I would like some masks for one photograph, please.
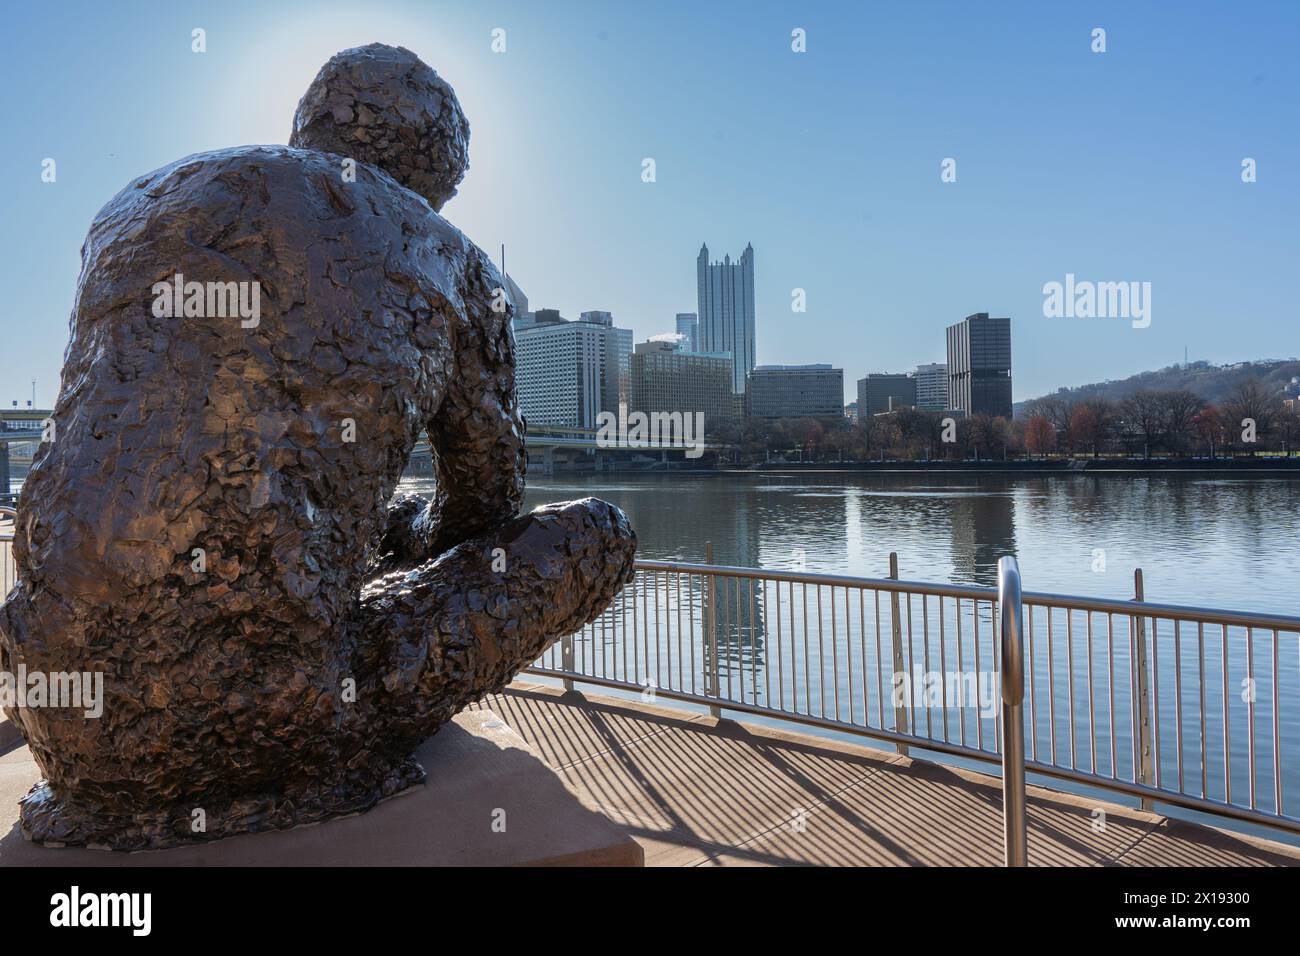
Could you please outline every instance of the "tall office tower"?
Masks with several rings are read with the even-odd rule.
[[[733,400],[730,355],[682,352],[673,342],[649,341],[636,345],[631,360],[631,400],[628,412],[678,412],[686,414],[703,413],[706,430],[721,422],[733,419]]]
[[[870,373],[864,378],[857,381],[859,419],[863,421],[869,420],[870,416],[906,407],[915,407],[917,403],[917,379],[911,375],[903,373]]]
[[[694,313],[676,313],[676,331],[679,337],[679,347],[682,352],[699,352],[698,341],[698,316]]]
[[[949,407],[969,415],[983,413],[1010,419],[1012,415],[1012,381],[1010,321],[1008,317],[992,318],[986,313],[977,313],[946,329],[949,386],[948,399]]]
[[[843,390],[843,371],[828,364],[805,365],[767,365],[755,367],[749,374],[746,401],[749,416],[760,419],[803,418],[838,420],[844,417]]]
[[[530,318],[513,323],[516,348],[516,381],[521,409],[528,422],[595,429],[600,411],[618,412],[619,404],[628,401],[628,377],[632,330],[615,328],[609,313],[583,313],[582,320],[565,321],[555,309],[539,309]]]
[[[756,366],[754,283],[754,256],[752,244],[748,244],[737,263],[732,263],[728,254],[721,263],[709,261],[707,245],[703,245],[697,258],[698,350],[711,353],[730,352],[733,358],[733,392],[738,395],[744,395],[748,373]]]
[[[916,369],[916,405],[918,409],[926,411],[943,411],[948,409],[948,366],[942,363],[922,364]]]

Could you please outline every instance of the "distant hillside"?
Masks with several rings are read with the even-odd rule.
[[[1119,401],[1135,392],[1146,389],[1157,390],[1188,389],[1208,402],[1217,404],[1228,398],[1239,384],[1254,378],[1269,389],[1294,395],[1296,390],[1290,386],[1291,379],[1300,375],[1300,359],[1285,360],[1262,360],[1218,366],[1202,361],[1170,366],[1156,371],[1143,372],[1124,379],[1061,389],[1042,398],[1054,397],[1070,402],[1095,397]],[[1026,406],[1039,398],[1015,404],[1015,414],[1019,415]]]

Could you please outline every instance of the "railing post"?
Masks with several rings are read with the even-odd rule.
[[[1133,619],[1135,675],[1134,714],[1134,739],[1137,744],[1137,765],[1135,769],[1135,782],[1148,785],[1152,784],[1151,715],[1149,696],[1145,618],[1136,614]],[[1144,601],[1143,573],[1141,568],[1135,568],[1134,575],[1135,603]],[[1139,804],[1143,810],[1153,810],[1153,800],[1144,796]]]
[[[904,663],[899,597],[898,592],[890,592],[891,620],[894,685],[892,692],[895,696],[895,728],[900,733],[909,733],[909,725],[907,703],[912,685]],[[889,556],[889,578],[895,580],[899,579],[897,552],[891,552]],[[906,695],[901,695],[901,689],[897,682],[899,674],[903,674],[908,688]],[[909,748],[905,743],[899,743],[895,746],[900,755],[908,756]]]
[[[706,612],[706,640],[708,650],[706,668],[706,693],[716,698],[720,696],[720,672],[717,656],[717,637],[715,627],[716,617],[714,603],[714,577],[711,573],[706,575],[707,585]],[[712,542],[705,543],[705,565],[712,565],[713,561]],[[712,703],[709,707],[710,716],[721,718],[721,707]]]
[[[1001,618],[1001,651],[1002,743],[1005,865],[1009,867],[1027,867],[1027,839],[1023,704],[1024,689],[1023,648],[1023,609],[1018,564],[1013,556],[1004,556],[998,562],[998,599]]]
[[[573,635],[566,635],[561,642],[561,669],[567,673],[575,673],[574,644]],[[574,687],[574,681],[567,677],[562,679],[562,684],[565,691],[572,691]]]

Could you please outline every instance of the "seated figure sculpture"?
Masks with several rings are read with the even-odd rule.
[[[555,640],[595,619],[631,577],[636,537],[620,509],[592,498],[520,513],[526,457],[515,387],[510,304],[489,258],[438,214],[467,168],[468,126],[452,89],[405,49],[374,45],[341,52],[322,69],[297,108],[290,146],[240,147],[190,156],[132,182],[100,211],[87,236],[51,439],[41,446],[21,495],[13,547],[20,579],[0,611],[0,663],[6,671],[104,674],[101,716],[75,708],[8,707],[45,777],[21,802],[21,827],[37,842],[140,850],[302,824],[364,810],[424,778],[413,750],[468,703],[499,689]],[[393,494],[415,442],[427,429],[438,490],[432,501]]]

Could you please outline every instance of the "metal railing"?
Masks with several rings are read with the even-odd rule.
[[[1148,808],[1160,804],[1300,833],[1300,618],[1146,602],[1140,569],[1132,601],[1020,592],[1015,561],[1000,561],[998,588],[902,581],[892,554],[889,577],[880,579],[660,561],[637,561],[637,576],[593,623],[553,644],[528,671],[562,680],[646,692],[670,699],[862,735],[907,751],[912,748],[1004,767],[1008,865],[1024,859],[1024,772],[1127,796]],[[12,509],[0,507],[0,596],[13,584]]]
[[[1014,562],[1000,565],[999,589],[898,580],[896,557],[891,555],[890,577],[878,579],[660,561],[637,561],[637,576],[594,622],[550,647],[528,671],[562,680],[646,692],[665,698],[862,735],[893,745],[995,764],[1004,762],[1056,780],[1126,795],[1150,808],[1155,803],[1300,833],[1300,618],[1145,602],[1139,569],[1133,601],[1025,592],[1015,601],[1020,576]],[[1008,808],[1008,831],[1023,827],[1023,806]],[[1014,663],[1024,674],[1021,682],[1003,686],[1002,673]],[[1000,634],[1013,625],[1023,643],[1000,646]],[[1005,733],[1009,718],[1024,732]],[[1023,782],[1011,801],[1023,804]]]

